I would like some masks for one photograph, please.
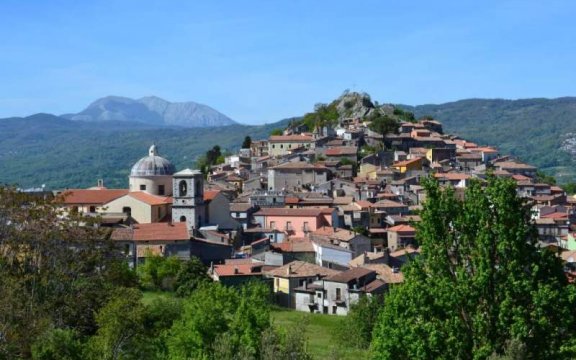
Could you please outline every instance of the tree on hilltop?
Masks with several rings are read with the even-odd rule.
[[[437,181],[430,179],[424,182],[427,197],[418,227],[417,237],[423,253],[406,268],[404,285],[392,289],[386,300],[374,332],[372,347],[374,359],[483,359],[508,353],[510,344],[520,344],[528,359],[566,359],[575,357],[576,314],[574,310],[576,303],[576,287],[568,284],[559,259],[551,252],[536,248],[537,234],[530,220],[530,210],[516,194],[515,183],[510,180],[491,178],[484,188],[480,182],[474,182],[466,191],[464,200],[458,200],[452,188],[441,188]]]

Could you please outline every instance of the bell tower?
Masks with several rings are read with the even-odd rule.
[[[203,195],[203,176],[201,172],[196,170],[185,169],[173,175],[173,187],[172,192],[173,196],[172,217],[172,222],[186,222],[189,230],[196,230],[205,224],[206,218],[206,213]]]

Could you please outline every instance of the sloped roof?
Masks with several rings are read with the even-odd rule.
[[[205,190],[203,196],[204,201],[210,201],[214,199],[220,192],[220,190]]]
[[[338,274],[339,271],[332,269],[327,268],[310,263],[301,261],[294,261],[276,269],[266,272],[270,276],[280,277],[284,278],[299,277],[328,276]]]
[[[153,195],[145,192],[139,191],[135,192],[130,192],[128,195],[133,198],[143,202],[149,205],[158,205],[169,204],[173,202],[172,197],[162,196]]]
[[[327,156],[335,156],[352,155],[356,155],[358,151],[357,147],[341,146],[337,147],[334,147],[326,149],[325,154]]]
[[[160,223],[138,224],[133,225],[129,231],[128,228],[116,229],[112,232],[111,239],[119,241],[125,240],[142,241],[168,241],[189,240],[190,238],[186,223],[183,222],[179,223]],[[127,234],[132,233],[131,239],[127,239]]]
[[[409,225],[404,224],[400,224],[389,228],[386,230],[389,232],[394,232],[403,233],[414,232],[416,231],[415,228]]]
[[[271,142],[310,142],[313,140],[312,136],[297,134],[299,135],[276,135],[270,136],[268,141]]]
[[[100,188],[98,189],[73,189],[67,190],[59,196],[63,197],[63,203],[68,205],[77,204],[89,204],[102,205],[128,194],[128,189],[106,189]]]
[[[369,274],[374,272],[373,270],[362,267],[355,267],[350,269],[334,275],[332,275],[326,278],[325,281],[329,281],[343,283],[347,283],[351,281],[365,276]]]

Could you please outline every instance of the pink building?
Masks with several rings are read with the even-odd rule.
[[[323,226],[330,226],[337,225],[337,211],[333,208],[263,208],[254,214],[255,221],[264,229],[271,229],[285,232],[288,236],[303,237],[308,233],[314,231]]]

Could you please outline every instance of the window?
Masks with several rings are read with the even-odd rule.
[[[340,301],[341,299],[341,290],[340,288],[336,288],[336,301]]]
[[[131,208],[129,207],[123,207],[122,212],[128,216],[129,218],[131,215]]]
[[[332,314],[336,314],[337,312],[337,306],[333,306],[332,309]]]
[[[140,186],[140,191],[145,191],[146,189],[146,185],[142,184]]]
[[[272,146],[273,150],[275,147],[274,143]]]
[[[96,207],[94,206],[90,206],[89,210],[91,213],[95,213],[96,211]]]
[[[180,222],[186,222],[186,217],[185,216],[181,216],[180,218]]]
[[[276,224],[275,221],[270,221],[270,227],[271,229],[275,229],[276,228]]]
[[[181,180],[179,183],[179,196],[186,196],[187,192],[187,184],[185,180]]]
[[[165,186],[163,185],[158,185],[158,194],[161,195],[165,195]]]

